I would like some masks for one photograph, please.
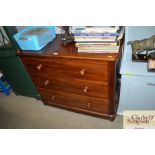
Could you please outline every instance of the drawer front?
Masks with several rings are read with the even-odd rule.
[[[38,89],[42,97],[43,101],[47,103],[52,105],[52,104],[65,106],[71,108],[78,109],[96,112],[101,113],[108,114],[108,101],[100,100],[96,98],[85,97],[83,96],[67,93],[55,91],[48,91],[44,89]]]
[[[75,79],[65,79],[53,77],[43,76],[31,76],[33,81],[36,86],[37,87],[46,89],[59,91],[73,93],[77,94],[91,97],[95,97],[103,99],[108,100],[108,83],[106,82],[98,82],[90,81]]]
[[[108,63],[103,61],[99,61],[87,59],[75,59],[59,58],[53,57],[43,58],[22,57],[22,60],[29,73],[34,75],[56,75],[62,78],[70,78],[83,79],[95,81],[108,81]]]

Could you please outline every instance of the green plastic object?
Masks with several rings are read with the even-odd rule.
[[[7,35],[10,40],[11,44],[10,45],[12,46],[5,48],[0,48],[0,69],[7,79],[12,88],[15,93],[15,94],[20,95],[32,97],[34,97],[38,99],[40,99],[40,95],[37,90],[31,79],[24,66],[20,58],[16,55],[16,51],[18,48],[18,47],[14,42],[13,38],[10,36],[12,35],[16,32],[13,26],[11,30],[11,27],[5,27],[5,29],[7,33]]]
[[[17,95],[21,95],[25,96],[34,97],[38,99],[40,98],[40,96],[35,87],[32,81],[24,67],[19,57],[15,56],[9,56],[11,57],[6,56],[8,57],[0,57],[0,69],[5,76],[12,87],[12,88]]]

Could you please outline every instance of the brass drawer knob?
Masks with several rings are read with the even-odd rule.
[[[45,86],[47,86],[51,83],[47,80],[44,82]]]
[[[38,64],[40,65],[36,66],[37,70],[41,70],[43,66],[42,64]]]
[[[84,76],[86,71],[84,70],[86,69],[82,69],[80,72],[81,76]]]
[[[91,103],[89,101],[87,104],[87,108],[90,108]]]
[[[83,90],[84,93],[87,93],[88,91],[88,87],[86,85],[85,88]]]

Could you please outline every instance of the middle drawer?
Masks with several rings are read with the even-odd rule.
[[[95,97],[103,99],[108,100],[108,83],[106,82],[98,82],[83,80],[78,79],[62,78],[58,78],[54,76],[52,77],[51,75],[50,77],[46,76],[37,76],[31,75],[31,77],[33,81],[36,86],[37,87],[52,90],[60,91],[82,95],[91,97]]]

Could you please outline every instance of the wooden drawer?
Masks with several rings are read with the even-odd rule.
[[[38,89],[41,95],[43,100],[45,103],[53,105],[53,104],[57,105],[61,105],[67,107],[75,109],[78,109],[96,112],[101,113],[108,114],[108,101],[106,101],[95,98],[86,97],[69,93],[60,92],[56,91],[49,91],[44,89],[40,89],[40,88]]]
[[[83,79],[95,81],[108,81],[108,63],[103,61],[92,60],[90,59],[76,59],[49,57],[45,58],[47,57],[38,58],[40,57],[22,57],[22,60],[25,65],[26,69],[28,70],[29,74],[36,75],[54,75],[58,76],[62,78],[70,78]]]
[[[73,93],[77,94],[91,97],[95,97],[103,99],[108,100],[108,83],[106,82],[98,82],[90,81],[75,79],[66,79],[54,77],[42,76],[33,76],[35,75],[31,76],[31,77],[33,81],[36,86],[37,87],[42,88],[59,91]]]

